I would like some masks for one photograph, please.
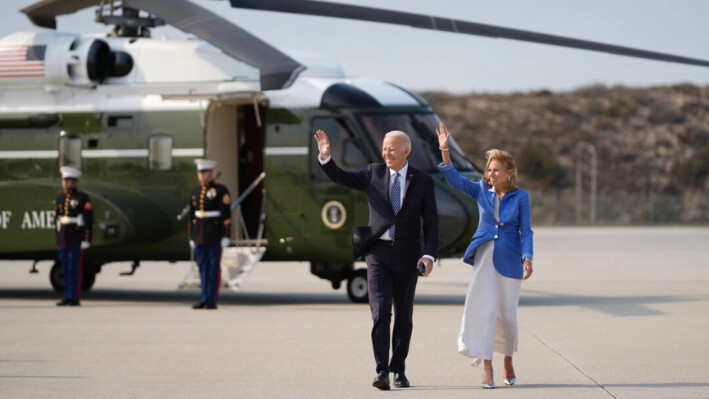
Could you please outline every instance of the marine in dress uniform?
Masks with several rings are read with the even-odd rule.
[[[64,299],[56,304],[59,306],[80,306],[83,251],[89,248],[91,243],[93,226],[93,209],[88,195],[78,190],[77,185],[81,173],[77,168],[65,166],[60,168],[62,176],[62,191],[58,195],[55,201],[56,229],[56,242],[59,260],[65,277]]]
[[[192,189],[190,197],[190,215],[188,226],[190,233],[190,244],[194,251],[194,255],[200,271],[201,287],[200,301],[192,307],[196,309],[216,309],[221,274],[220,267],[222,248],[228,246],[230,242],[231,218],[231,198],[226,187],[213,181],[216,161],[196,158],[195,163],[197,165],[199,184]]]

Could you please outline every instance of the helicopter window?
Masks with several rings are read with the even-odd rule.
[[[81,168],[81,157],[82,143],[81,138],[69,136],[61,136],[59,142],[59,159],[60,167],[69,166],[79,169]]]
[[[450,154],[451,160],[457,170],[462,171],[474,170],[472,163],[467,160],[464,155],[463,152],[455,141],[452,136],[449,141],[450,149]],[[434,114],[417,114],[413,116],[423,127],[427,131],[427,135],[430,135],[435,138],[437,143],[436,132],[438,128],[441,120]],[[441,160],[439,152],[435,151],[438,161]]]
[[[158,134],[150,136],[148,146],[149,154],[148,159],[150,170],[158,170],[162,171],[171,169],[172,163],[172,137],[166,134]]]
[[[368,163],[362,152],[355,142],[350,138],[346,138],[343,143],[343,160],[342,165],[350,167],[362,167],[367,165]]]
[[[125,129],[132,128],[133,126],[133,117],[129,115],[115,115],[107,117],[107,123],[108,127],[113,127]]]
[[[367,165],[368,161],[343,118],[335,118],[323,117],[321,118],[314,118],[312,122],[312,131],[322,130],[327,133],[331,147],[331,156],[336,163],[349,169],[356,169]],[[310,145],[310,179],[314,181],[329,181],[320,168],[318,160],[318,152],[317,143],[313,138]]]
[[[417,127],[409,114],[372,114],[370,115],[361,115],[360,119],[365,128],[370,134],[376,145],[380,147],[387,132],[394,130],[398,130],[407,133],[411,141],[411,151],[408,157],[409,163],[414,167],[420,170],[429,171],[435,169],[437,164],[436,160],[433,155],[432,137],[428,137],[421,132]]]

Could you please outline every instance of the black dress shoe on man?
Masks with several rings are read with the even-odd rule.
[[[208,304],[204,307],[207,309],[216,309],[218,308],[216,304]]]
[[[390,388],[389,377],[387,372],[381,371],[375,378],[373,382],[373,386],[381,390],[389,390]]]
[[[78,300],[70,300],[67,305],[70,306],[80,306],[80,301]]]
[[[200,302],[192,306],[193,309],[201,309],[205,308],[206,304],[205,302]]]
[[[410,387],[410,383],[404,373],[395,373],[393,382],[394,386],[401,388],[406,388]]]
[[[57,306],[65,306],[69,305],[70,301],[71,300],[65,299],[62,300],[56,303]]]

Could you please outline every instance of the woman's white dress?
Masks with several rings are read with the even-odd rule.
[[[474,268],[467,291],[461,325],[457,339],[459,353],[473,359],[471,366],[477,366],[484,360],[491,360],[494,352],[510,356],[517,350],[518,338],[517,311],[522,280],[502,276],[495,268],[493,262],[493,255],[495,240],[480,245],[477,249],[474,258]],[[499,196],[496,196],[494,217],[499,223]]]

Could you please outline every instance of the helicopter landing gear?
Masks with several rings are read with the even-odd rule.
[[[347,290],[348,296],[353,303],[368,303],[368,294],[367,273],[366,269],[355,269],[352,262],[321,262],[311,262],[311,273],[319,277],[330,281],[333,289],[337,290],[342,286],[342,282],[346,280]]]
[[[85,264],[82,269],[83,273],[81,279],[82,291],[89,291],[95,283],[96,275],[101,270],[101,265]],[[65,285],[65,277],[60,263],[57,260],[52,267],[49,274],[50,282],[54,290],[58,292],[63,292]]]
[[[368,303],[368,292],[367,269],[355,269],[347,280],[347,289],[348,295],[351,301],[355,303]]]

